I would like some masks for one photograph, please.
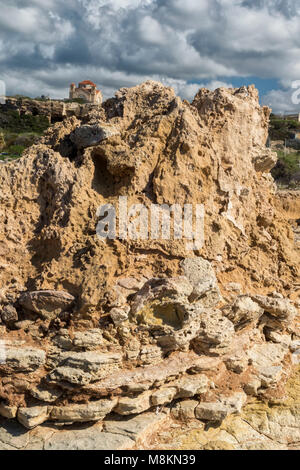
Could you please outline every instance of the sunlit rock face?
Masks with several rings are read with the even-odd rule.
[[[0,272],[0,415],[15,419],[30,429],[46,421],[64,423],[106,420],[113,413],[122,416],[148,414],[159,407],[176,402],[176,420],[187,416],[204,422],[225,420],[233,413],[239,413],[247,401],[255,396],[269,398],[282,396],[297,357],[299,274],[299,253],[283,207],[278,203],[275,186],[269,172],[277,159],[267,148],[269,108],[260,107],[256,88],[199,90],[193,102],[181,101],[172,90],[157,82],[149,81],[133,88],[118,90],[116,96],[81,117],[68,118],[49,129],[40,142],[27,150],[21,160],[0,166],[0,253],[1,257]],[[174,236],[175,227],[168,237],[149,231],[146,237],[120,236],[119,219],[111,231],[116,237],[99,238],[97,228],[102,216],[99,207],[118,207],[125,198],[128,208],[138,204],[149,217],[154,205],[163,205],[165,213],[173,205],[203,207],[204,236],[202,245]]]

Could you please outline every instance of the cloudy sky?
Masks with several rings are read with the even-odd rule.
[[[271,106],[277,112],[300,110],[300,105],[292,103],[292,82],[300,79],[300,0],[9,0],[0,0],[0,79],[6,82],[7,94],[25,94],[33,97],[48,93],[52,98],[63,98],[68,96],[69,83],[89,79],[95,81],[106,97],[112,96],[116,89],[125,86],[132,86],[152,77],[174,87],[177,93],[184,98],[192,99],[199,87],[238,86],[254,83],[259,88],[262,102]]]

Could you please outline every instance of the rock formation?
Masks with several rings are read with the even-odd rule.
[[[28,149],[19,161],[3,165],[0,169],[1,224],[0,229],[0,282],[2,361],[0,356],[0,416],[15,418],[29,430],[47,421],[62,424],[93,422],[114,441],[114,421],[145,413],[145,420],[155,409],[167,413],[171,406],[178,410],[187,398],[195,403],[191,416],[201,421],[220,422],[230,415],[240,413],[244,405],[255,398],[272,399],[284,396],[286,382],[296,364],[300,333],[298,325],[299,253],[287,216],[277,200],[275,185],[269,172],[277,161],[274,153],[265,147],[268,133],[269,108],[260,107],[256,88],[200,90],[191,104],[178,98],[171,89],[151,80],[133,88],[119,90],[114,97],[79,118],[73,116],[50,128],[40,142]],[[182,239],[119,237],[103,240],[96,233],[100,205],[118,205],[120,196],[126,196],[128,205],[139,204],[150,209],[153,204],[204,205],[204,245],[193,249]],[[130,448],[126,440],[114,447]],[[57,449],[65,445],[58,439]]]
[[[8,97],[5,103],[0,105],[0,123],[1,127],[5,127],[9,118],[7,113],[13,111],[21,115],[45,116],[49,121],[49,123],[54,123],[63,121],[65,118],[73,116],[81,117],[92,110],[94,106],[93,104],[81,104],[76,101],[72,102],[46,99],[42,100],[26,98],[16,98]]]

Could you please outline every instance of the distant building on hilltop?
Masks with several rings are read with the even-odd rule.
[[[274,114],[276,117],[281,118],[288,120],[294,120],[300,122],[300,113],[284,113],[280,114]]]
[[[296,113],[294,114],[287,114],[284,116],[286,120],[287,119],[292,119],[297,121],[300,122],[300,113]]]
[[[83,99],[86,103],[97,104],[101,105],[102,101],[102,94],[100,90],[98,90],[96,84],[89,80],[86,80],[79,83],[77,88],[74,82],[70,86],[69,99]]]

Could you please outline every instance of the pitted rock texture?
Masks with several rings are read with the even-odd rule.
[[[119,90],[116,96],[78,118],[73,116],[49,129],[39,143],[28,149],[20,160],[0,166],[0,256],[0,415],[15,418],[30,429],[47,421],[67,425],[108,419],[112,416],[124,417],[148,413],[188,400],[200,421],[219,421],[240,412],[245,400],[280,398],[285,394],[285,383],[298,361],[299,321],[299,251],[269,171],[275,162],[275,155],[266,146],[270,109],[260,107],[256,88],[199,90],[192,103],[180,100],[172,89],[150,80],[138,86]],[[203,248],[178,239],[165,239],[162,233],[148,239],[99,239],[96,232],[102,204],[118,206],[120,196],[127,196],[127,205],[142,204],[149,210],[153,204],[203,204],[205,217]],[[62,448],[65,441],[57,437],[48,448]],[[128,435],[115,445],[128,446]],[[92,448],[98,439],[91,430]],[[183,404],[177,415],[182,417],[186,410]]]

